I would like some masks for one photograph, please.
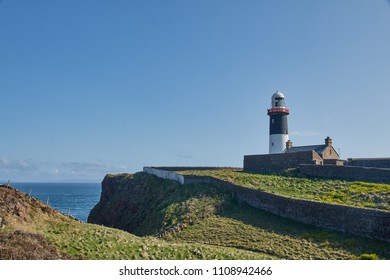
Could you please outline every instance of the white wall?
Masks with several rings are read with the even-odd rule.
[[[269,140],[269,154],[280,153],[282,153],[286,148],[286,143],[289,139],[289,138],[288,134],[271,134]],[[273,142],[273,146],[272,144]]]
[[[160,178],[172,180],[177,182],[181,184],[184,184],[184,176],[181,175],[171,171],[162,170],[150,167],[145,167],[144,166],[143,171],[149,174],[154,175]]]

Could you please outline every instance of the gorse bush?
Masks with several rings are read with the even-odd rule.
[[[375,254],[364,254],[360,255],[357,259],[362,260],[379,260],[379,257]]]

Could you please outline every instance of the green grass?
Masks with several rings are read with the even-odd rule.
[[[354,182],[337,180],[315,179],[270,175],[248,173],[240,171],[228,169],[222,170],[204,170],[200,171],[194,170],[177,172],[186,175],[211,176],[231,183],[249,188],[257,189],[289,197],[314,200],[332,203],[372,208],[390,211],[390,185],[364,182]]]
[[[377,260],[380,258],[375,254],[362,254],[362,255],[356,258],[356,259],[363,260]]]
[[[124,231],[97,225],[83,223],[66,216],[36,200],[18,191],[0,188],[0,215],[2,223],[0,230],[0,259],[49,259],[64,258],[87,259],[121,259],[125,260],[150,259],[166,260],[171,259],[274,259],[274,256],[262,253],[243,250],[235,248],[208,245],[199,243],[195,244],[189,244],[181,242],[170,242],[154,237],[139,237]],[[11,210],[19,207],[20,211],[16,214]]]
[[[60,255],[78,259],[121,259],[132,260],[157,259],[161,260],[172,259],[390,259],[390,247],[388,243],[317,228],[288,220],[237,202],[231,194],[216,184],[204,184],[182,185],[143,173],[139,173],[118,178],[124,184],[116,187],[120,189],[109,202],[117,207],[107,206],[114,214],[118,212],[118,204],[112,203],[122,203],[121,216],[125,217],[123,224],[130,221],[132,232],[136,232],[139,236],[120,230],[92,224],[85,224],[65,216],[36,201],[18,193],[16,197],[11,191],[0,195],[0,215],[6,225],[0,232],[8,234],[18,230],[40,235],[58,250]],[[274,177],[260,176],[258,180],[263,180],[265,185],[271,185],[283,189],[279,184],[289,183],[293,185],[311,182],[322,185],[331,184],[320,180],[314,180],[280,177],[271,182]],[[358,196],[373,191],[366,183],[356,183],[340,182],[345,190]],[[226,177],[232,176],[234,180],[247,180],[247,184],[257,182],[250,174],[241,178],[242,173],[220,172]],[[386,184],[373,186],[377,192],[387,193]],[[13,204],[21,206],[20,215],[12,215]],[[127,208],[130,200],[136,208]],[[134,196],[133,189],[137,188],[139,196]]]
[[[78,259],[97,259],[102,260],[107,259],[152,260],[156,259],[160,260],[173,259],[269,259],[274,257],[267,254],[217,246],[210,246],[202,244],[190,244],[164,241],[164,240],[152,237],[138,237],[123,231],[96,225],[80,223],[71,221],[66,223],[53,223],[42,232],[44,236],[62,251]]]
[[[72,259],[72,257],[66,254],[59,252],[58,248],[49,243],[44,236],[37,234],[33,234],[24,232],[19,230],[13,231],[8,232],[0,229],[0,259],[13,260],[45,259],[47,260],[62,259]]]
[[[173,233],[164,237],[166,240],[178,242],[194,242],[219,246],[232,247],[254,252],[265,253],[283,259],[358,259],[360,255],[369,254],[375,254],[381,259],[390,259],[390,247],[388,243],[354,236],[341,233],[334,231],[326,230],[288,220],[254,208],[244,204],[239,204],[233,202],[229,207],[222,210],[214,215],[211,215],[205,219],[198,220],[194,225],[185,228],[181,231]]]
[[[126,214],[130,220],[132,215],[143,216],[141,212],[147,214],[149,221],[141,221],[135,226],[137,234],[144,236],[152,233],[160,233],[164,240],[176,244],[211,245],[220,248],[233,248],[249,252],[264,254],[280,259],[356,259],[365,254],[375,254],[381,259],[390,259],[390,247],[388,243],[344,234],[335,231],[325,230],[291,221],[237,202],[230,192],[216,184],[203,184],[180,185],[172,181],[164,180],[148,174],[140,173],[133,175],[132,180],[136,180],[139,187],[145,181],[148,192],[143,194],[143,198],[138,197],[136,205],[131,204],[131,208],[137,208],[139,212],[130,212]],[[122,192],[117,196],[123,196]],[[149,226],[146,231],[146,224]]]

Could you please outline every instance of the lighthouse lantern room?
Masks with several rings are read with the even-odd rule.
[[[282,153],[286,148],[286,143],[289,139],[288,132],[288,126],[287,117],[289,113],[289,109],[285,107],[285,98],[284,94],[277,90],[272,96],[271,100],[272,108],[267,110],[270,117],[270,121],[269,152],[271,154],[278,153]]]

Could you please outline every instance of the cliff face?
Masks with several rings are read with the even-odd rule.
[[[106,175],[102,183],[102,189],[100,201],[91,211],[88,217],[88,222],[116,228],[141,235],[150,234],[154,234],[150,230],[140,229],[148,218],[148,213],[153,205],[158,204],[161,199],[158,198],[158,193],[155,187],[160,182],[152,182],[140,174],[121,174],[119,175]]]
[[[88,217],[88,222],[107,226],[125,230],[129,232],[136,232],[140,225],[144,223],[147,218],[148,208],[153,203],[152,199],[158,199],[156,190],[151,189],[153,184],[148,184],[146,180],[142,180],[142,176],[131,174],[122,174],[118,175],[106,175],[102,183],[102,189],[100,201],[98,203],[91,211]]]
[[[102,182],[102,189],[101,198],[98,204],[92,209],[88,218],[88,222],[121,229],[141,236],[150,235],[163,235],[168,232],[174,230],[179,230],[184,227],[193,223],[196,219],[205,217],[217,211],[232,198],[225,191],[214,185],[209,185],[205,187],[201,185],[183,186],[173,181],[161,179],[155,176],[144,173],[137,173],[134,174],[107,175]]]

